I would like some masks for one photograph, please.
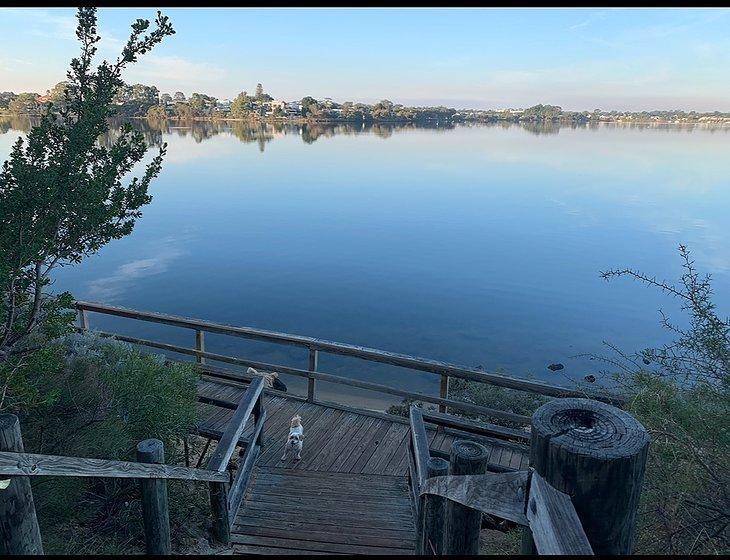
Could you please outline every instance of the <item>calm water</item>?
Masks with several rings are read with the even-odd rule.
[[[691,248],[701,270],[713,273],[720,310],[728,304],[730,209],[730,130],[693,128],[635,128],[623,127],[526,129],[518,126],[455,127],[450,129],[321,127],[257,129],[206,125],[158,130],[143,125],[150,143],[169,143],[163,172],[152,188],[154,199],[130,237],[113,243],[78,267],[60,270],[54,287],[71,291],[78,298],[348,342],[563,383],[600,370],[600,363],[577,354],[608,353],[604,340],[631,352],[666,340],[658,322],[658,308],[673,311],[677,305],[665,296],[626,280],[606,284],[598,271],[628,265],[672,280],[682,272],[675,248],[680,241]],[[436,393],[438,377],[336,357],[322,357],[321,370]],[[297,349],[212,336],[207,341],[210,352],[245,353],[260,360],[306,367],[306,352]],[[92,325],[192,345],[192,332],[92,317]],[[4,159],[23,124],[6,121],[0,127],[0,155]],[[553,373],[545,367],[554,361],[566,364],[563,372]]]

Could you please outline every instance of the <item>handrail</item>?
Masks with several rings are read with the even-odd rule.
[[[620,404],[626,401],[620,396],[595,393],[589,394],[584,391],[569,389],[542,382],[513,378],[502,374],[490,373],[445,362],[349,344],[329,341],[306,336],[289,334],[250,327],[235,326],[155,312],[142,311],[121,307],[89,302],[77,301],[76,306],[82,313],[82,326],[86,325],[85,312],[93,312],[174,326],[202,331],[301,347],[334,354],[354,357],[368,361],[393,365],[410,369],[454,377],[514,389],[527,391],[553,397],[588,397]],[[197,356],[205,356],[201,351]]]
[[[160,343],[144,339],[100,331],[94,331],[101,337],[113,337],[121,341],[184,354],[237,365],[247,366],[266,371],[276,371],[280,373],[366,389],[445,406],[455,409],[459,409],[471,413],[484,415],[524,424],[529,424],[530,417],[461,401],[428,395],[422,393],[403,390],[380,384],[373,383],[317,371],[306,370],[251,360],[191,349],[167,343]]]
[[[252,381],[242,397],[236,410],[211,457],[208,462],[208,469],[220,472],[225,472],[232,455],[249,418],[264,388],[265,381],[263,377],[258,377]]]
[[[0,476],[49,476],[72,477],[114,478],[160,479],[218,482],[228,481],[228,474],[211,470],[161,464],[153,464],[90,458],[10,452],[0,452]]]

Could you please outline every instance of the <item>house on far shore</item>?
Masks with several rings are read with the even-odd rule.
[[[287,106],[287,102],[282,100],[272,100],[265,103],[266,107],[266,114],[271,115],[278,112],[285,113]]]
[[[216,108],[221,111],[230,111],[231,109],[231,100],[225,99],[223,100],[218,100],[216,104]]]

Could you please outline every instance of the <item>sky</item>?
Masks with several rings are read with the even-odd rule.
[[[558,105],[568,110],[620,110],[677,109],[707,111],[730,111],[730,9],[229,9],[163,9],[177,31],[125,73],[124,81],[158,86],[161,92],[206,93],[222,99],[232,99],[241,91],[253,92],[258,81],[276,99],[295,100],[304,96],[370,103],[383,99],[410,105],[444,105],[457,108],[494,108],[523,107],[541,103]],[[0,91],[33,91],[41,93],[64,78],[70,59],[78,54],[74,9],[7,9],[0,9]],[[99,10],[100,58],[115,59],[129,33],[129,25],[137,18],[154,19],[155,10],[148,8],[103,8]]]

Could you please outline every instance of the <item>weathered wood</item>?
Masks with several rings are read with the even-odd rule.
[[[449,389],[449,376],[445,374],[442,374],[440,380],[440,391],[439,396],[444,399],[448,399]],[[448,408],[444,405],[439,405],[439,413],[446,413]]]
[[[444,553],[448,555],[477,555],[479,551],[479,534],[481,527],[481,512],[450,500],[447,504],[446,527]],[[449,475],[455,476],[468,475],[478,475],[486,473],[489,456],[489,451],[482,445],[473,441],[463,440],[455,440],[452,445],[450,459]]]
[[[415,479],[417,494],[420,494],[420,487],[425,481],[427,477],[427,465],[429,457],[429,444],[423,420],[423,413],[421,409],[411,405],[410,412],[410,416],[411,436],[413,448],[414,461],[417,479]]]
[[[531,436],[528,432],[496,425],[478,423],[463,419],[452,415],[433,412],[424,410],[423,415],[424,420],[438,425],[457,429],[463,431],[488,436],[488,437],[529,442]]]
[[[205,352],[205,332],[200,330],[196,330],[196,350],[199,352]],[[205,357],[199,354],[196,358],[196,362],[199,364],[205,364]]]
[[[254,407],[253,412],[255,422],[254,427],[255,434],[251,436],[250,441],[253,442],[262,449],[264,445],[264,421],[267,415],[266,411],[263,406],[263,391],[259,396]]]
[[[227,428],[210,458],[208,464],[208,469],[223,472],[227,469],[230,459],[237,445],[240,437],[263,389],[264,383],[264,378],[260,377],[252,381],[249,387],[241,399],[239,405],[229,423]]]
[[[211,507],[212,523],[211,532],[214,539],[218,542],[225,545],[230,544],[230,524],[226,483],[212,482],[209,485],[209,494]]]
[[[545,555],[592,555],[593,551],[569,496],[553,488],[538,474],[533,472],[530,478],[530,484],[526,515],[532,535],[538,554]]]
[[[168,465],[149,465],[132,462],[73,457],[6,452],[0,452],[0,476],[50,476],[73,477],[112,478],[168,479],[198,481],[227,481],[227,474],[211,470]]]
[[[438,477],[427,480],[421,490],[425,494],[440,496],[473,509],[526,526],[528,523],[524,511],[528,475],[527,470],[503,473],[491,473],[478,475],[458,476],[451,475]]]
[[[158,479],[140,480],[143,523],[145,534],[146,553],[150,555],[170,555],[171,547],[167,490],[167,481]],[[164,464],[164,447],[162,441],[155,439],[148,439],[139,443],[137,447],[137,460],[141,463]]]
[[[7,488],[0,490],[0,554],[5,555],[14,555],[43,554],[42,541],[34,504],[30,481],[26,476],[12,476]],[[17,416],[10,414],[0,414],[0,451],[21,455],[24,451],[19,421]]]
[[[536,473],[557,490],[569,495],[595,554],[632,554],[636,515],[649,445],[649,436],[644,427],[628,413],[606,404],[587,399],[564,399],[550,402],[541,406],[533,415],[530,462]],[[531,552],[530,539],[524,538],[523,552]]]
[[[307,400],[311,403],[315,402],[316,398],[316,378],[310,375],[308,378],[308,393]],[[308,368],[310,372],[316,372],[318,368],[318,350],[311,348],[309,350],[309,361]]]
[[[250,479],[250,477],[257,459],[261,451],[260,444],[249,445],[242,458],[233,483],[231,486],[229,494],[229,522],[233,522],[237,513]],[[262,431],[266,417],[265,410],[257,422],[256,429],[250,441],[257,441],[259,436]]]
[[[586,396],[585,391],[573,390],[541,382],[514,378],[507,376],[458,366],[444,362],[348,344],[333,342],[299,335],[295,335],[247,327],[239,327],[159,313],[142,311],[119,307],[87,302],[76,302],[77,308],[89,311],[129,318],[239,337],[304,347],[335,354],[355,357],[371,361],[393,365],[415,370],[447,375],[508,388],[528,391],[555,397]],[[620,403],[626,401],[622,396],[596,394],[588,396]]]
[[[83,331],[87,331],[89,327],[88,316],[87,310],[79,308],[78,311],[79,324],[79,328]]]
[[[417,545],[417,553],[423,555],[442,555],[443,551],[446,508],[446,499],[440,496],[427,494],[422,497],[422,529],[420,533],[420,539]],[[449,462],[440,458],[429,458],[427,465],[427,481],[432,478],[448,475]]]

